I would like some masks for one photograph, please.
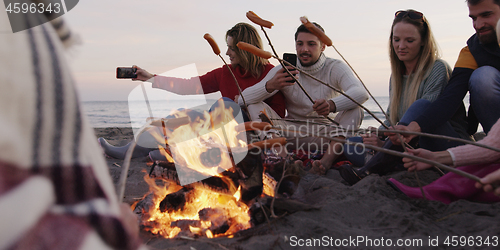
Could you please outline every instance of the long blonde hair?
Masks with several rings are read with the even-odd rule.
[[[257,31],[254,27],[249,24],[245,23],[239,23],[226,32],[226,41],[228,36],[232,37],[234,44],[230,44],[234,49],[234,50],[238,57],[240,66],[244,69],[246,73],[250,73],[254,77],[258,79],[261,75],[265,65],[269,63],[269,60],[256,56],[249,52],[241,50],[235,45],[241,41],[251,44],[259,48],[263,49],[262,41]]]
[[[421,19],[412,19],[409,15],[405,15],[402,17],[395,17],[392,25],[389,46],[389,50],[391,66],[391,92],[389,108],[390,112],[389,113],[390,121],[394,124],[398,122],[398,113],[400,109],[405,110],[416,100],[419,88],[423,80],[427,77],[435,62],[439,57],[438,47],[429,25],[423,14]],[[407,82],[407,87],[405,93],[401,93],[403,86],[403,76],[406,71],[406,68],[404,64],[398,57],[393,46],[393,33],[394,27],[398,22],[403,22],[411,24],[415,26],[419,32],[423,45],[420,50],[417,63],[414,72],[410,72]],[[416,12],[415,10],[406,10],[406,12]],[[404,103],[400,103],[403,96],[404,96]]]

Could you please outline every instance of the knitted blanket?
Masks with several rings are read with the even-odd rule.
[[[0,11],[0,212],[0,249],[138,249],[141,244],[136,231],[128,227],[122,215],[113,184],[93,131],[86,118],[82,113],[75,87],[69,68],[65,61],[61,39],[50,23],[45,24],[13,34],[5,11]],[[25,22],[40,22],[36,18],[46,18],[42,15],[26,15]]]

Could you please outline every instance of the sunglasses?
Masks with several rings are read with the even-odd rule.
[[[415,11],[400,11],[402,10],[395,12],[395,18],[403,18],[407,16],[411,19],[415,19],[415,20],[419,19],[423,20],[423,13]]]

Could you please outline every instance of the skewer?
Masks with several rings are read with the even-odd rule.
[[[207,32],[204,36],[204,37],[208,42],[212,48],[214,53],[222,60],[227,68],[231,74],[234,80],[238,90],[239,94],[241,97],[245,107],[247,111],[248,111],[248,107],[248,106],[244,97],[240,86],[233,72],[222,56],[221,56],[219,47],[218,46],[213,37],[208,33]],[[246,113],[249,116],[250,120],[252,119],[249,112]]]
[[[414,135],[427,137],[447,140],[460,142],[466,144],[468,144],[488,149],[498,152],[500,152],[500,148],[498,148],[472,141],[460,138],[453,137],[449,136],[432,134],[428,133],[418,132],[400,130],[386,129],[377,129],[373,130],[369,129],[351,129],[337,128],[347,133],[366,132],[366,131],[377,134],[377,136],[383,136],[385,132],[389,132]],[[311,121],[296,119],[292,119],[284,118],[280,119],[274,118],[270,120],[282,120],[286,121],[307,123],[330,126],[327,124]]]

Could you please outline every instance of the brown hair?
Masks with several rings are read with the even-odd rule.
[[[249,52],[241,50],[235,45],[241,41],[251,44],[259,48],[263,49],[262,41],[257,31],[254,27],[249,24],[245,23],[239,23],[226,32],[226,41],[228,36],[232,37],[234,44],[229,45],[234,48],[234,50],[237,55],[240,62],[240,66],[247,72],[245,73],[250,73],[254,77],[258,79],[261,75],[265,65],[269,63],[269,60],[256,56]]]

